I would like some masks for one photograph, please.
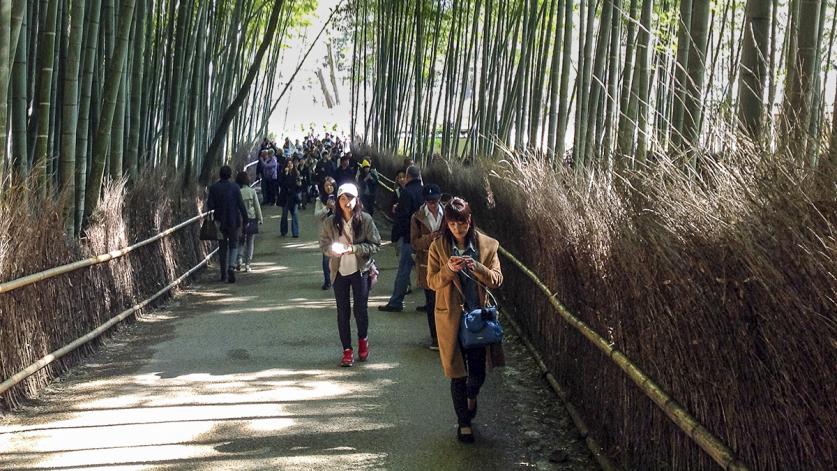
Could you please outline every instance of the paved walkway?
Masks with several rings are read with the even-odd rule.
[[[489,374],[475,427],[477,444],[469,446],[457,443],[448,382],[441,373],[437,353],[427,349],[426,316],[413,310],[424,299],[420,291],[409,296],[405,313],[381,313],[375,307],[387,299],[396,267],[395,248],[386,245],[376,257],[383,271],[370,303],[370,361],[351,368],[338,368],[340,349],[332,291],[320,291],[321,277],[316,222],[310,210],[301,215],[302,238],[278,237],[278,210],[270,208],[258,242],[253,272],[240,274],[238,284],[219,283],[215,266],[163,310],[150,313],[112,337],[102,350],[15,414],[0,418],[0,469],[412,469],[419,470],[460,469],[501,470],[536,466],[549,469],[592,469],[589,458],[565,417],[550,394],[514,367]],[[542,425],[559,431],[564,438],[551,439],[532,429]],[[531,416],[533,405],[550,411],[546,421]],[[509,361],[529,361],[513,351]]]

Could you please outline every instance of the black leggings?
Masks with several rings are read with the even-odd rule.
[[[369,294],[368,273],[356,272],[348,276],[344,276],[338,272],[333,285],[337,308],[338,330],[343,349],[352,348],[350,321],[352,313],[352,307],[350,303],[350,297],[352,298],[355,321],[356,321],[358,338],[362,339],[367,337],[368,323],[368,298]]]
[[[461,349],[465,363],[467,373],[466,377],[451,379],[451,393],[455,412],[460,426],[471,426],[471,420],[468,412],[467,399],[476,399],[485,380],[486,376],[486,347],[478,347],[471,349]]]

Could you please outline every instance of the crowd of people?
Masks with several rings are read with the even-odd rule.
[[[417,309],[426,312],[431,350],[438,351],[445,376],[450,379],[452,400],[458,423],[457,439],[466,443],[474,442],[472,422],[477,412],[477,398],[486,376],[486,365],[502,365],[503,359],[501,346],[466,348],[459,342],[461,312],[486,307],[488,292],[502,283],[497,241],[476,230],[470,206],[464,199],[444,194],[438,184],[424,183],[420,168],[407,158],[395,178],[397,201],[392,211],[394,220],[390,239],[397,247],[399,261],[391,295],[387,303],[377,307],[380,311],[399,312],[404,310],[404,299],[410,288],[411,273],[415,270],[418,285],[424,292],[425,304]],[[381,236],[373,218],[379,177],[368,158],[357,160],[344,150],[340,140],[327,134],[323,140],[310,136],[301,144],[287,139],[281,150],[266,139],[259,151],[257,174],[262,184],[262,205],[278,204],[283,207],[280,232],[283,237],[288,233],[287,215],[291,216],[290,230],[293,237],[299,237],[297,210],[313,200],[315,215],[321,223],[319,243],[322,252],[323,290],[332,289],[336,302],[338,333],[342,348],[341,366],[352,367],[356,358],[349,319],[355,317],[358,361],[367,361],[370,356],[368,298],[379,274],[373,257],[381,247]],[[221,280],[235,283],[236,259],[248,272],[253,253],[253,238],[263,220],[260,205],[245,173],[238,173],[235,183],[229,182],[233,171],[227,166],[221,168],[219,181],[209,188],[208,208],[213,209],[223,235],[220,245]]]

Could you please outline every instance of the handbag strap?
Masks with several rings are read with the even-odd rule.
[[[471,276],[467,273],[467,269],[463,269],[456,273],[460,273],[474,282],[485,290],[487,297],[491,299],[492,304],[483,307],[497,307],[498,305],[496,298],[490,290],[486,285],[475,278]],[[466,298],[461,288],[455,282],[454,285],[457,289],[462,297],[463,301]]]

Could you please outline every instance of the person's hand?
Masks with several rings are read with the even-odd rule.
[[[461,271],[465,266],[463,257],[457,256],[451,256],[448,260],[447,264],[449,269],[455,273]]]
[[[469,256],[463,256],[462,259],[463,264],[468,270],[473,271],[475,267],[477,262],[471,257]]]
[[[432,240],[435,240],[441,237],[441,231],[437,230],[438,231],[433,231],[430,235]]]
[[[333,210],[335,206],[335,204],[334,200],[328,200],[326,204],[327,208],[331,210]]]
[[[341,256],[347,253],[351,253],[352,249],[352,246],[344,244],[340,242],[334,242],[331,247],[331,251],[338,256]]]

